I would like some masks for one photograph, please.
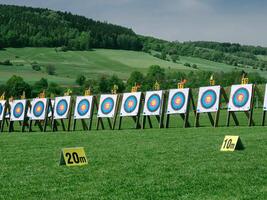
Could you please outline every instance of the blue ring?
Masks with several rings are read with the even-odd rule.
[[[24,107],[22,103],[20,102],[16,104],[13,110],[13,114],[15,118],[20,118],[24,111]],[[17,113],[16,111],[18,107],[19,109],[20,107],[20,112]]]
[[[3,109],[3,107],[1,103],[0,104],[0,115],[2,115]]]
[[[242,87],[235,91],[234,95],[233,95],[232,99],[234,106],[238,107],[238,108],[242,107],[246,104],[249,99],[249,91],[245,88]],[[238,100],[238,95],[241,95],[239,94],[243,94],[244,98],[240,103]]]
[[[203,108],[208,109],[214,106],[216,102],[217,98],[216,92],[214,90],[210,89],[208,90],[207,90],[203,93],[201,97],[201,101],[200,101]],[[208,103],[206,102],[205,101],[208,96],[211,96],[212,100],[211,98],[211,102]]]
[[[124,108],[125,112],[129,113],[133,112],[136,108],[137,104],[137,98],[133,95],[129,96],[128,96],[124,103]],[[131,100],[133,103],[133,104],[130,108],[128,105]]]
[[[65,99],[61,99],[57,104],[56,109],[56,111],[59,116],[63,116],[67,111],[68,107],[68,103]],[[62,104],[64,106],[64,110],[62,110],[61,112],[60,107]]]
[[[90,104],[88,100],[87,99],[83,99],[78,103],[77,110],[77,111],[80,116],[83,116],[87,114],[89,110],[90,106]],[[82,110],[82,106],[86,105],[84,106],[86,106],[85,110]]]
[[[185,97],[184,93],[180,92],[176,92],[172,97],[171,102],[171,106],[173,110],[177,111],[179,110],[184,106],[185,102]],[[180,104],[176,104],[176,102],[175,102],[177,98],[180,98],[181,100]]]
[[[113,110],[114,106],[114,100],[111,98],[109,97],[105,99],[102,101],[101,108],[101,110],[103,114],[108,114]],[[110,105],[111,106],[107,109],[105,108],[105,104],[106,104],[109,103]]]
[[[33,108],[33,113],[35,117],[39,117],[43,114],[45,107],[44,103],[41,101],[37,101],[39,102],[36,102]],[[38,106],[39,107],[41,107],[41,111],[37,111]]]
[[[157,111],[160,106],[160,96],[158,94],[154,94],[150,96],[147,102],[147,108],[150,112],[154,112]],[[156,101],[156,105],[152,106],[151,103],[154,99]]]

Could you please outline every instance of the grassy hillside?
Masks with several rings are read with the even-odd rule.
[[[183,66],[187,62],[193,64],[197,64],[198,68],[197,70],[224,71],[230,71],[235,69],[235,67],[230,65],[209,61],[204,59],[181,56],[179,61],[176,63],[159,59],[154,57],[147,53],[141,52],[120,50],[97,49],[90,51],[77,51],[57,52],[52,48],[7,48],[6,50],[0,51],[0,61],[9,60],[13,63],[13,66],[8,66],[0,65],[0,82],[4,82],[15,74],[23,77],[26,81],[33,82],[38,80],[42,77],[46,78],[50,81],[56,82],[60,84],[75,84],[76,75],[83,74],[90,78],[94,78],[102,74],[108,74],[106,75],[117,74],[120,78],[127,79],[131,72],[137,70],[145,73],[150,65],[159,65],[167,70],[179,70],[185,72],[195,69]],[[45,71],[45,66],[50,64],[56,66],[56,76],[49,76]],[[42,66],[42,70],[38,72],[33,70],[31,64],[31,63],[35,62],[41,66]],[[264,77],[267,77],[267,72],[260,72]],[[259,70],[245,69],[248,71],[259,72]]]

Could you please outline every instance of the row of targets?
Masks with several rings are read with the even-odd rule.
[[[255,85],[246,82],[239,85],[232,85],[230,95],[228,99],[222,87],[218,85],[212,85],[199,88],[197,104],[195,108],[191,92],[189,88],[184,88],[182,83],[178,89],[171,89],[167,91],[160,90],[148,91],[144,93],[134,90],[130,93],[116,94],[101,94],[99,101],[99,106],[96,97],[87,92],[84,96],[76,96],[73,116],[74,120],[79,120],[92,119],[94,106],[97,110],[97,119],[99,119],[99,124],[102,124],[102,118],[116,118],[118,112],[120,119],[120,124],[123,117],[133,117],[136,123],[138,123],[137,127],[145,127],[145,118],[151,116],[156,116],[161,127],[162,127],[163,115],[182,114],[185,121],[190,108],[190,102],[192,102],[192,107],[196,116],[202,113],[215,113],[220,110],[221,98],[224,97],[227,104],[227,109],[229,113],[234,115],[234,112],[242,111],[247,112],[253,110],[253,96],[255,91]],[[69,119],[72,117],[72,98],[69,92],[65,96],[57,97],[53,100],[43,97],[39,97],[31,100],[31,103],[26,99],[15,100],[7,102],[2,95],[0,102],[0,112],[1,130],[3,130],[4,119],[7,119],[11,122],[23,122],[22,124],[27,126],[27,121],[36,121],[41,124],[41,121],[46,121],[44,125],[49,124],[48,120],[52,121],[52,129],[61,122],[55,122],[60,119],[62,124],[64,119]],[[266,88],[263,109],[267,111],[267,86]],[[139,125],[139,118],[141,114],[144,117],[143,124]],[[110,122],[110,128],[114,129],[115,123],[113,120],[114,125]],[[68,126],[68,131],[70,128],[70,119]],[[87,129],[92,126],[89,123]]]

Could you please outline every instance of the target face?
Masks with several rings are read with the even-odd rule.
[[[70,98],[72,97],[68,96],[63,96],[65,97],[56,97],[55,101],[54,112],[54,118],[57,119],[64,119],[68,118],[68,113],[70,105]]]
[[[158,115],[160,114],[162,98],[162,91],[152,91],[150,92],[146,92],[145,105],[143,113],[143,115]]]
[[[47,103],[47,99],[45,98],[35,98],[37,99],[33,99],[31,103],[32,106],[30,116],[32,120],[44,120],[45,118],[46,107]]]
[[[75,119],[87,119],[91,117],[90,115],[91,115],[92,96],[78,96],[76,99],[75,111],[74,116]]]
[[[198,113],[207,112],[214,112],[218,111],[219,107],[219,103],[220,91],[221,87],[219,86],[210,86],[208,87],[201,87],[199,90],[198,103],[197,107],[197,111]]]
[[[25,116],[26,108],[26,100],[17,100],[13,101],[11,108],[11,119],[9,120],[14,121],[23,121]]]
[[[252,84],[247,84],[245,85],[233,85],[231,88],[231,92],[230,99],[228,107],[229,112],[230,111],[246,111],[250,110],[251,97],[252,91]]]
[[[115,107],[117,99],[117,95],[101,95],[100,100],[100,105],[98,111],[98,117],[113,117],[115,113]]]
[[[123,96],[121,109],[120,114],[120,116],[137,116],[139,111],[140,100],[141,96],[141,92],[136,92],[134,93],[124,93]]]
[[[189,89],[187,88],[183,88],[185,89],[173,89],[169,90],[168,105],[167,110],[167,114],[184,113],[186,112],[188,99]]]
[[[267,109],[267,85],[266,83],[265,89],[264,102],[263,106],[263,110],[266,111]]]
[[[5,106],[6,101],[2,100],[1,102],[0,100],[0,121],[3,120],[4,116],[4,112]]]

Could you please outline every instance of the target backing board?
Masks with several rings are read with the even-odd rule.
[[[231,86],[231,90],[228,107],[228,111],[249,111],[250,109],[252,93],[252,89],[253,85],[251,84],[246,84],[242,85],[233,85]]]
[[[68,118],[69,108],[70,110],[70,103],[71,97],[69,96],[65,96],[61,97],[57,97],[55,98],[54,111],[54,119],[64,119]]]
[[[264,100],[263,109],[265,111],[267,111],[267,85],[266,83],[265,88]]]
[[[24,120],[26,109],[27,111],[26,104],[26,100],[14,100],[11,105],[10,116],[10,121],[22,121]]]
[[[182,114],[186,113],[187,109],[189,93],[189,88],[184,88],[182,89],[170,89],[169,92],[168,103],[167,110],[167,114]]]
[[[141,96],[141,92],[136,92],[132,93],[124,93],[123,95],[121,107],[120,114],[121,117],[128,116],[137,116],[138,114],[140,102]]]
[[[107,95],[101,95],[100,100],[98,111],[97,117],[101,117],[102,118],[107,117],[109,118],[114,117],[116,108],[117,99],[117,95],[115,94],[109,95],[109,94]]]
[[[5,100],[1,100],[0,103],[0,121],[4,119],[4,114],[6,102]]]
[[[150,91],[146,92],[144,108],[143,111],[143,115],[147,116],[152,115],[160,115],[162,100],[162,96],[163,92],[161,91]]]
[[[31,112],[30,117],[31,115],[31,120],[45,120],[46,114],[47,103],[47,99],[45,98],[36,98],[31,101]]]
[[[218,111],[219,107],[219,102],[221,86],[208,86],[206,87],[200,87],[199,89],[197,107],[197,113],[216,112]]]
[[[94,96],[77,96],[75,105],[74,118],[75,119],[87,119],[91,118],[92,103],[93,97]]]

